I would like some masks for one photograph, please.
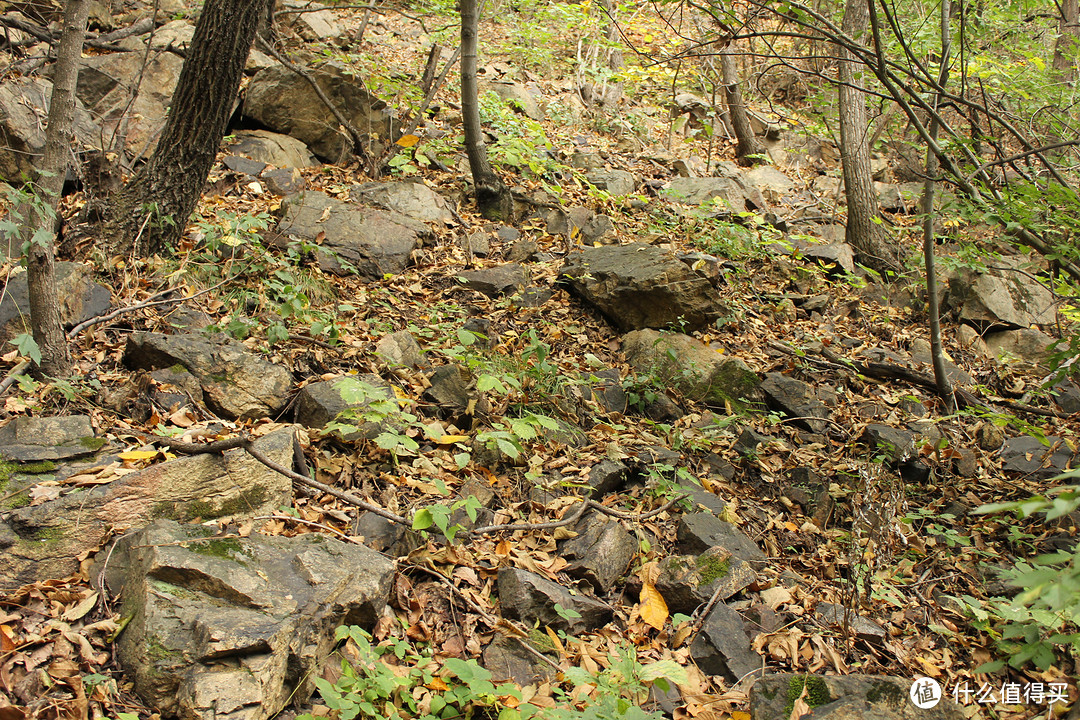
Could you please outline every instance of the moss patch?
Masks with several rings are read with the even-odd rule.
[[[183,501],[163,501],[154,505],[149,513],[156,519],[169,519],[184,522],[200,518],[206,520],[251,512],[266,502],[268,495],[266,487],[258,486],[244,491],[237,496],[218,503],[201,500]]]
[[[883,681],[879,681],[873,683],[866,695],[866,700],[873,704],[882,703],[897,707],[901,706],[904,702],[906,698],[906,694],[894,683]]]
[[[701,578],[701,582],[705,585],[709,584],[728,575],[730,571],[730,558],[721,558],[715,555],[702,555],[697,558],[696,563],[698,572]]]
[[[246,566],[246,558],[250,556],[237,538],[208,538],[193,541],[184,545],[190,551],[204,556],[220,558]]]
[[[106,443],[106,439],[90,436],[79,438],[79,443],[85,448],[94,451],[101,449]]]
[[[785,717],[791,714],[796,700],[802,695],[805,686],[806,694],[804,700],[810,708],[815,708],[833,701],[825,680],[819,676],[813,675],[794,675],[789,682],[788,693],[788,701],[784,713]]]

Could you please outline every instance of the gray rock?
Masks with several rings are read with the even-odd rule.
[[[691,614],[715,596],[721,601],[731,597],[747,587],[756,580],[756,574],[748,563],[734,556],[723,547],[712,547],[697,555],[671,555],[660,561],[660,572],[655,582],[655,587],[664,598],[669,610],[675,613]]]
[[[502,615],[506,618],[522,621],[530,625],[535,623],[574,634],[591,631],[603,626],[612,618],[613,610],[609,605],[581,594],[574,594],[557,583],[530,572],[516,568],[504,567],[498,571],[497,588]],[[556,610],[555,605],[574,611],[581,616],[568,619],[561,617]]]
[[[908,699],[913,682],[909,678],[878,676],[795,675],[783,673],[767,675],[757,680],[749,690],[750,713],[752,720],[771,720],[788,717],[791,713],[791,704],[806,690],[804,701],[811,706],[815,720],[819,718],[830,720],[961,720],[966,716],[955,702],[945,697],[933,708],[919,709]]]
[[[1010,268],[1005,270],[990,270],[983,272],[964,270],[950,278],[945,299],[946,308],[958,311],[960,320],[984,328],[1000,326],[1024,328],[1033,325],[1049,325],[1056,320],[1056,304],[1050,291],[1021,272],[1023,265],[1018,259],[999,258],[987,262],[992,266]]]
[[[490,81],[481,83],[479,90],[481,94],[493,92],[502,100],[516,110],[522,113],[531,119],[538,121],[543,119],[544,115],[536,99],[527,87],[519,83],[508,81]]]
[[[1071,414],[1080,412],[1080,388],[1071,380],[1064,380],[1054,385],[1052,389],[1053,398],[1062,411]]]
[[[464,281],[465,286],[478,291],[491,298],[495,298],[505,295],[512,295],[522,290],[530,280],[529,273],[522,265],[515,263],[509,263],[471,271],[458,272],[457,277]]]
[[[250,457],[245,450],[238,448],[220,455],[206,454],[180,457],[113,479],[110,483],[86,488],[70,488],[54,500],[9,511],[0,524],[0,537],[8,537],[0,557],[0,588],[11,589],[29,583],[72,575],[79,570],[80,559],[98,550],[115,528],[139,529],[157,517],[189,520],[228,517],[240,518],[271,513],[292,502],[291,480]],[[288,426],[255,440],[255,447],[272,460],[289,468],[293,462],[295,429]]]
[[[330,40],[341,37],[344,33],[334,13],[327,9],[317,9],[321,6],[310,3],[305,0],[283,0],[282,4],[283,8],[292,9],[303,9],[305,12],[283,14],[282,17],[285,25],[293,30],[304,40],[309,42]]]
[[[40,78],[17,77],[0,83],[0,180],[16,185],[21,185],[24,177],[29,177],[33,175],[35,165],[43,155],[45,143],[45,119],[48,115],[52,92],[52,83]],[[79,145],[94,147],[98,137],[98,131],[85,108],[79,102],[76,107],[74,122],[75,137]]]
[[[999,455],[1002,462],[1002,470],[1007,473],[1029,476],[1035,479],[1047,479],[1052,478],[1066,471],[1070,465],[1074,455],[1062,438],[1054,436],[1046,436],[1047,445],[1032,436],[1020,436],[1005,440]]]
[[[609,244],[615,244],[617,241],[615,226],[610,217],[604,214],[594,214],[580,227],[582,243],[587,245],[596,243]]]
[[[314,533],[295,537],[267,536],[215,538],[207,528],[159,521],[137,534],[124,537],[112,555],[118,566],[127,568],[119,586],[124,599],[121,612],[130,619],[117,644],[118,656],[142,699],[168,716],[238,720],[266,720],[278,714],[289,701],[305,701],[315,689],[314,679],[336,646],[334,630],[344,624],[371,628],[385,608],[395,568],[394,563],[369,549]]]
[[[850,611],[842,606],[823,602],[819,602],[815,609],[815,613],[820,620],[828,625],[837,626],[842,630],[846,628],[858,639],[870,642],[882,642],[886,636],[886,631],[878,624],[859,615],[855,611]]]
[[[339,275],[350,274],[346,264],[355,268],[355,272],[372,279],[402,272],[409,264],[413,251],[418,249],[431,234],[427,225],[390,211],[357,206],[331,197],[321,192],[308,191],[285,199],[281,206],[282,216],[277,229],[280,233],[311,241],[322,235],[321,247],[328,252],[319,253],[319,263],[323,270]]]
[[[931,346],[929,342],[920,338],[913,341],[910,348],[910,352],[913,359],[927,366],[925,369],[929,374],[933,374],[933,366]],[[956,386],[970,386],[975,384],[975,379],[968,373],[947,358],[943,358],[946,376],[950,383]]]
[[[607,368],[599,371],[582,373],[581,378],[589,385],[591,392],[591,397],[603,411],[610,413],[623,413],[627,412],[628,400],[627,393],[623,387],[621,373],[617,368]]]
[[[905,213],[918,211],[923,190],[923,184],[916,182],[893,184],[875,182],[874,185],[880,206],[884,210],[891,212],[900,212]]]
[[[319,381],[305,385],[297,394],[295,400],[295,422],[307,428],[321,428],[333,420],[357,426],[357,430],[343,436],[347,441],[362,438],[372,439],[385,429],[385,423],[364,418],[364,412],[373,402],[393,399],[394,395],[390,385],[377,375],[365,374],[353,378]],[[353,399],[352,395],[361,395],[360,399]]]
[[[90,455],[101,449],[105,441],[97,438],[89,416],[43,417],[17,416],[0,429],[0,457],[22,463],[59,460]]]
[[[266,168],[268,164],[237,155],[228,155],[223,158],[222,162],[225,167],[235,172],[252,176],[256,176],[263,172]]]
[[[485,258],[490,255],[491,250],[489,233],[483,231],[479,231],[461,237],[459,240],[461,246],[468,254],[478,257]]]
[[[408,554],[407,532],[404,526],[375,514],[371,512],[366,511],[359,514],[351,528],[352,534],[359,537],[366,546],[378,552],[384,553],[392,557],[399,557]]]
[[[916,434],[908,430],[895,428],[884,424],[872,423],[866,426],[859,441],[870,447],[872,453],[882,453],[890,462],[897,463],[910,459],[915,453]]]
[[[278,168],[307,168],[318,164],[308,147],[301,141],[291,136],[264,130],[242,130],[235,133],[235,141],[227,146],[228,151],[238,155],[242,155]]]
[[[789,484],[782,488],[783,494],[792,501],[801,505],[806,515],[810,517],[817,526],[824,528],[832,514],[835,503],[829,492],[829,484],[826,478],[822,477],[817,471],[809,467],[795,467],[789,475]]]
[[[471,414],[472,408],[481,413],[487,409],[487,403],[483,398],[477,395],[472,385],[472,377],[468,370],[457,365],[451,364],[440,366],[428,376],[429,387],[424,391],[422,398],[427,402],[435,404],[444,417],[459,418]]]
[[[775,195],[778,201],[783,195],[794,190],[795,184],[788,176],[778,169],[769,165],[759,165],[744,172],[743,177],[744,184]]]
[[[57,262],[56,267],[56,279],[61,323],[66,327],[72,327],[86,320],[104,314],[111,306],[111,294],[109,290],[91,279],[91,271],[87,266],[72,262]],[[29,292],[26,272],[9,278],[6,291],[0,301],[0,345],[20,334],[30,332],[29,304]]]
[[[373,205],[399,214],[414,220],[425,222],[453,223],[455,218],[448,201],[421,182],[405,182],[370,182],[353,186],[350,192],[350,200],[365,205]]]
[[[484,648],[480,662],[483,667],[492,673],[494,682],[511,681],[520,686],[535,685],[552,680],[554,676],[554,670],[548,665],[539,660],[531,653],[524,649],[520,642],[514,638],[498,635]]]
[[[771,436],[758,432],[752,428],[748,427],[742,430],[731,448],[744,457],[751,458],[756,457],[760,447],[763,445],[767,445],[775,439]]]
[[[506,259],[511,262],[522,263],[534,260],[539,251],[539,247],[535,241],[527,238],[518,240],[510,247],[506,254]]]
[[[143,70],[145,46],[134,38],[128,38],[132,43],[140,46],[137,51],[106,54],[82,58],[76,94],[94,116],[101,119],[102,130],[105,137],[110,137],[124,126],[125,148],[129,154],[151,153],[164,126],[169,105],[183,65],[183,58],[171,52],[152,52]],[[161,26],[155,33],[155,45],[171,36],[180,39],[172,32],[181,30],[181,24]],[[141,77],[141,82],[133,102],[132,97],[134,80]],[[188,23],[182,23],[185,32],[194,28]]]
[[[339,123],[305,78],[281,66],[274,66],[257,72],[247,87],[243,108],[244,115],[257,121],[268,129],[289,135],[304,142],[316,156],[327,162],[335,163],[347,156],[350,140],[338,130]],[[358,82],[342,64],[331,61],[308,73],[359,132],[377,137],[384,143],[391,139],[394,123],[385,103],[367,93],[362,83]]]
[[[625,464],[619,461],[609,460],[603,460],[590,468],[586,481],[592,489],[592,494],[594,498],[615,492],[622,488],[627,481],[629,470]]]
[[[614,196],[621,196],[633,193],[637,186],[637,179],[631,172],[620,170],[597,170],[586,174],[586,180],[593,186]]]
[[[579,535],[561,543],[560,554],[569,563],[565,570],[568,576],[587,580],[597,593],[605,593],[612,589],[616,580],[624,575],[639,549],[638,541],[617,521],[605,515],[590,515],[580,520],[573,528]]]
[[[735,526],[718,518],[710,513],[699,512],[686,514],[680,518],[677,529],[677,547],[680,552],[693,555],[700,554],[713,547],[721,547],[728,551],[735,557],[752,564],[764,562],[767,558],[754,542]]]
[[[196,307],[181,304],[163,317],[164,321],[170,332],[200,330],[212,324],[212,319],[203,311]]]
[[[676,388],[691,400],[722,407],[729,405],[738,410],[761,401],[760,379],[743,361],[723,355],[692,337],[678,333],[662,333],[650,328],[627,333],[622,340],[622,348],[631,367],[637,372],[657,379],[662,385]]]
[[[828,426],[827,420],[830,414],[827,407],[818,399],[813,387],[806,383],[779,373],[768,373],[760,386],[768,406],[792,418],[800,418],[793,423],[816,433],[822,433]]]
[[[496,235],[501,243],[510,243],[518,241],[521,237],[520,231],[512,227],[504,225],[500,225],[496,227]]]
[[[136,332],[129,336],[125,350],[124,362],[129,368],[151,370],[179,365],[198,378],[206,405],[215,413],[229,418],[254,419],[275,415],[285,404],[292,384],[292,374],[287,369],[251,352],[241,343],[223,336],[207,337],[195,334],[164,335],[157,333]]]
[[[737,174],[733,176],[696,178],[673,178],[662,192],[663,197],[675,202],[691,205],[701,205],[708,202],[719,211],[725,214],[735,214],[751,210],[765,210],[767,205],[759,190],[747,187]]]
[[[636,243],[626,245],[590,248],[568,255],[560,273],[560,281],[566,284],[573,293],[598,310],[619,328],[625,331],[647,328],[660,328],[673,324],[682,324],[689,330],[700,329],[728,312],[709,282],[670,254],[654,246]]]
[[[1054,342],[1053,338],[1037,330],[1029,328],[1023,328],[1016,330],[1008,330],[986,334],[983,338],[992,357],[1003,363],[1017,360],[1034,365],[1046,365],[1051,352],[1050,348]]]
[[[297,168],[292,167],[265,170],[259,177],[265,183],[268,191],[276,195],[285,197],[299,193],[305,190],[307,186],[306,181]]]
[[[411,333],[407,330],[401,330],[385,336],[376,343],[375,351],[381,360],[391,367],[407,367],[413,369],[425,368],[430,366],[430,362],[424,357],[424,352]]]
[[[700,631],[690,646],[691,657],[705,674],[723,676],[730,684],[761,670],[763,659],[752,650],[750,637],[744,620],[733,608],[719,602],[705,619]],[[779,719],[782,715],[771,716]]]
[[[553,291],[548,288],[525,288],[511,298],[511,305],[520,308],[537,308],[541,307],[549,301],[554,295]]]

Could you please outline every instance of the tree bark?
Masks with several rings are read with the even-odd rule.
[[[869,132],[863,80],[864,71],[859,68],[860,63],[848,49],[839,46],[839,115],[842,167],[847,205],[846,242],[851,245],[858,260],[884,276],[899,269],[896,249],[890,246],[884,229],[881,224],[879,202],[873,186],[870,162]],[[855,42],[862,43],[869,23],[869,9],[866,3],[874,0],[846,0],[841,30]]]
[[[742,84],[732,47],[730,44],[723,48],[720,54],[726,104],[730,121],[737,141],[735,153],[738,165],[747,167],[764,162],[764,149],[753,130],[746,112],[741,89]]]
[[[934,214],[936,183],[936,177],[939,171],[939,161],[933,150],[927,147],[926,174],[923,195],[923,246],[927,286],[932,365],[938,394],[951,412],[956,410],[956,401],[946,372],[941,334],[939,302],[938,298],[935,255],[935,218]],[[951,53],[950,0],[941,0],[940,14],[941,58],[938,80],[939,87],[944,88],[948,81]],[[928,131],[932,139],[936,142],[940,128],[940,123],[936,114],[931,119]],[[941,101],[940,92],[934,103],[934,110],[938,110]]]
[[[267,11],[267,0],[206,0],[170,105],[168,118],[154,153],[147,164],[121,192],[114,206],[115,212],[105,231],[114,253],[144,255],[160,252],[175,245],[181,237],[201,195],[202,189],[215,158],[235,101],[244,65],[260,21]]]
[[[481,213],[487,219],[499,221],[509,219],[512,213],[513,202],[511,192],[492,169],[488,159],[480,125],[477,79],[478,13],[478,0],[460,0],[461,33],[461,99],[466,151],[473,180],[476,200]]]
[[[54,377],[66,377],[71,371],[71,358],[68,343],[61,321],[55,275],[55,236],[59,226],[58,213],[59,203],[70,158],[76,101],[75,93],[82,50],[89,12],[89,0],[68,0],[65,6],[62,31],[57,51],[44,152],[38,184],[43,194],[41,201],[51,205],[51,212],[35,213],[37,222],[33,224],[48,231],[48,239],[41,243],[30,242],[27,259],[28,296],[32,333],[42,357],[38,368],[42,374]]]
[[[1055,52],[1053,60],[1053,68],[1061,79],[1071,85],[1076,80],[1077,65],[1080,60],[1080,0],[1059,0],[1062,13],[1059,25],[1059,35],[1055,44]]]

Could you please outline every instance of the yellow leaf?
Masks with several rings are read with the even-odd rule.
[[[796,524],[789,521],[785,521],[783,525],[785,529],[792,532],[796,532],[798,530],[798,526]]]
[[[465,442],[469,439],[467,435],[452,435],[448,434],[440,437],[435,440],[436,444],[447,445],[461,442]]]
[[[642,620],[655,629],[662,630],[667,620],[669,612],[666,602],[653,583],[656,563],[649,563],[641,569],[642,585],[640,596],[640,613]]]
[[[742,711],[734,711],[731,715],[731,720],[751,720],[751,716],[750,713]]]
[[[147,460],[155,457],[159,454],[157,450],[135,450],[123,452],[118,455],[119,459],[127,461],[128,460]]]
[[[416,135],[408,134],[403,136],[395,142],[396,144],[404,148],[410,148],[414,146],[419,142],[420,138]]]

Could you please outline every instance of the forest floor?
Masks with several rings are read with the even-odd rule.
[[[498,337],[482,368],[521,385],[501,400],[558,413],[557,393],[599,366],[624,368],[627,389],[641,396],[665,393],[686,412],[678,421],[658,422],[633,412],[608,416],[587,430],[588,444],[579,448],[538,440],[525,441],[521,462],[490,468],[454,459],[461,449],[430,443],[397,458],[367,442],[350,448],[311,431],[305,452],[319,479],[387,502],[401,514],[437,503],[472,482],[492,489],[507,513],[538,521],[554,519],[570,504],[539,508],[529,500],[532,478],[556,471],[565,479],[583,478],[592,464],[641,447],[664,446],[683,453],[688,474],[726,502],[725,518],[739,525],[771,558],[742,599],[771,609],[780,621],[754,643],[769,670],[935,677],[945,687],[1066,682],[1069,704],[1079,698],[1077,658],[1061,652],[1045,671],[1026,666],[981,674],[976,668],[999,657],[992,620],[969,612],[1010,591],[991,571],[1076,541],[1077,525],[974,512],[981,506],[1043,494],[1061,482],[1004,476],[996,452],[980,448],[979,439],[994,427],[1009,435],[1044,433],[1076,444],[1080,418],[1057,415],[1038,388],[1046,369],[986,360],[958,342],[954,318],[943,319],[946,352],[974,381],[971,389],[996,412],[949,412],[932,392],[899,379],[872,379],[847,370],[842,363],[871,347],[905,356],[930,337],[919,272],[910,273],[911,302],[888,304],[862,276],[838,276],[775,249],[783,234],[760,222],[724,223],[676,212],[653,197],[609,198],[588,191],[566,174],[560,198],[613,217],[620,241],[667,242],[679,250],[711,252],[729,262],[721,295],[736,317],[695,337],[760,374],[782,371],[832,391],[831,427],[826,444],[806,444],[799,429],[772,413],[742,414],[703,405],[626,368],[617,331],[555,283],[567,242],[533,218],[512,224],[551,258],[529,265],[535,285],[552,286],[554,297],[539,308],[522,308],[464,288],[455,273],[496,263],[463,250],[460,238],[489,227],[464,195],[466,178],[456,140],[459,129],[443,121],[457,105],[453,72],[428,131],[407,154],[411,162],[386,180],[417,179],[459,203],[460,226],[444,228],[417,266],[379,281],[332,277],[267,249],[223,262],[205,249],[206,234],[226,234],[235,218],[275,212],[281,199],[244,185],[219,164],[198,212],[204,223],[172,257],[111,264],[115,306],[132,305],[167,287],[180,286],[189,296],[228,277],[230,282],[192,301],[224,327],[243,321],[248,344],[289,367],[300,382],[380,370],[368,349],[387,333],[407,328],[435,363],[456,361],[469,352],[458,329],[471,318],[485,318]],[[584,146],[648,180],[669,176],[648,153],[731,159],[733,142],[670,134],[664,77],[634,56],[628,95],[618,116],[572,112],[570,46],[551,13],[542,25],[484,23],[481,65],[536,81],[551,102],[540,137],[519,135],[515,151],[564,166],[571,152]],[[85,576],[25,588],[0,605],[1,653],[41,653],[39,667],[62,655],[79,667],[86,692],[80,701],[93,717],[153,716],[130,692],[101,630],[110,618],[75,611],[96,594]],[[74,345],[78,373],[68,385],[26,382],[3,397],[0,417],[88,413],[101,434],[130,445],[133,430],[167,435],[207,421],[196,415],[135,421],[108,408],[101,399],[132,380],[120,357],[130,331],[163,327],[163,313],[146,308],[87,331]],[[430,38],[457,31],[450,18],[416,21],[390,11],[348,52],[320,47],[368,71],[373,91],[392,96],[394,82],[418,76]],[[618,648],[633,647],[640,662],[669,659],[691,667],[685,622],[658,630],[642,619],[636,598],[628,598],[607,628],[557,647],[559,663],[603,668]],[[436,565],[453,579],[509,563],[559,572],[554,533],[427,543],[408,563]],[[857,442],[868,423],[897,421],[912,400],[922,405],[947,442],[916,449],[933,472],[922,482],[906,482]],[[678,717],[746,717],[746,691],[691,669]],[[473,652],[492,632],[465,607],[431,604],[428,641],[447,656]],[[293,535],[328,527],[347,534],[354,509],[333,497],[297,497],[292,518],[285,512],[262,531]],[[782,491],[794,468],[812,468],[828,479],[835,510],[815,524]],[[632,573],[667,554],[675,541],[675,512],[661,514],[633,527],[642,548]],[[282,294],[269,291],[264,279],[285,272],[309,303],[286,319],[292,333],[287,341],[268,343],[264,328],[282,318]],[[324,167],[303,172],[309,187],[337,195],[368,179],[355,167]],[[847,608],[878,625],[881,635],[817,623],[813,609],[823,601]],[[963,705],[971,717],[1056,718],[1047,706],[997,703]],[[994,231],[956,219],[949,247],[999,248]],[[633,512],[653,511],[669,498],[653,484],[626,490],[620,506]],[[542,185],[525,167],[509,165],[506,145],[492,154],[510,183],[528,193]],[[917,217],[890,214],[891,234],[914,255],[918,254]],[[644,56],[662,46],[660,28],[642,21],[625,29]],[[392,378],[402,398],[419,398],[425,388],[422,376],[401,371]],[[753,454],[738,453],[735,442],[746,427],[771,439]],[[828,296],[822,318],[791,304],[792,296]],[[736,470],[729,480],[712,473],[704,458],[719,456]],[[461,647],[450,647],[440,628],[473,628]],[[842,222],[843,210],[823,200],[809,210]],[[413,589],[421,600],[439,586],[415,572]],[[976,466],[958,475],[956,447],[970,451]],[[339,12],[348,32],[359,28],[360,10]],[[77,700],[58,701],[54,717],[70,717]],[[17,351],[4,354],[0,369],[10,370],[19,360]],[[428,150],[449,169],[423,165]],[[819,348],[831,349],[841,361],[823,361]],[[1008,408],[1021,400],[1036,412]],[[493,243],[490,259],[508,249]]]

